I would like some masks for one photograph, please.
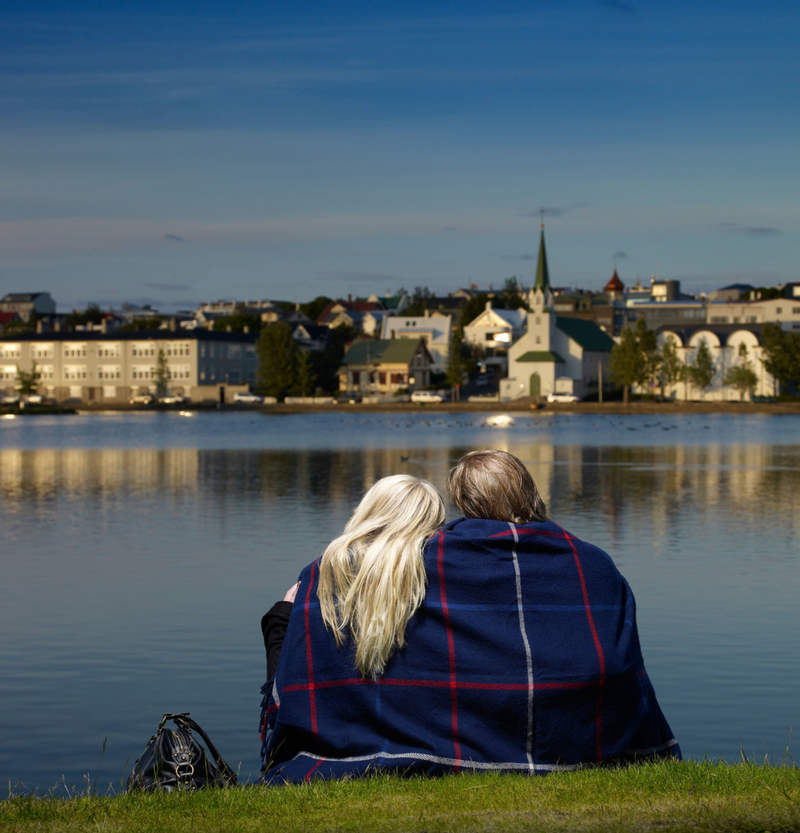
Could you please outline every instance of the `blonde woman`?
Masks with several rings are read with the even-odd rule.
[[[536,486],[522,461],[504,451],[481,451],[464,456],[449,475],[452,501],[465,515],[440,529],[444,514],[440,499],[431,484],[402,476],[381,480],[365,497],[340,537],[301,574],[293,604],[283,601],[291,612],[275,674],[263,689],[262,730],[265,783],[303,782],[316,778],[356,777],[378,769],[423,774],[496,770],[535,774],[655,755],[680,757],[680,750],[660,710],[641,658],[633,594],[608,555],[548,520]]]

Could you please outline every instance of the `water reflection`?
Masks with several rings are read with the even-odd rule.
[[[258,744],[253,730],[263,666],[258,619],[342,527],[363,492],[381,477],[403,471],[427,478],[444,493],[448,470],[464,452],[492,445],[525,460],[555,521],[611,553],[635,589],[646,662],[670,721],[688,755],[736,755],[740,743],[751,753],[767,741],[782,749],[788,727],[800,719],[796,705],[798,553],[796,543],[800,514],[800,447],[765,443],[621,445],[545,442],[540,425],[527,430],[520,420],[513,426],[472,435],[459,428],[417,444],[413,434],[381,446],[375,425],[369,447],[355,449],[351,434],[334,435],[329,448],[299,447],[290,423],[271,423],[270,446],[250,449],[172,448],[63,448],[0,449],[0,519],[3,579],[0,589],[1,736],[0,779],[48,788],[65,774],[77,782],[81,773],[95,770],[104,736],[110,741],[100,780],[118,782],[126,759],[137,754],[163,710],[191,710],[219,741],[223,753],[247,775],[256,772]],[[55,746],[48,756],[31,755],[31,749]]]

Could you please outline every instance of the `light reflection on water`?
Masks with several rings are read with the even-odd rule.
[[[608,419],[589,417],[541,420],[523,415],[501,429],[485,425],[482,417],[413,416],[415,421],[380,415],[329,414],[266,419],[248,414],[199,414],[195,420],[179,420],[176,415],[149,414],[70,418],[53,429],[30,419],[4,423],[0,432],[0,519],[3,577],[0,593],[2,692],[0,778],[42,789],[96,772],[104,737],[109,743],[97,783],[118,787],[127,760],[137,757],[163,711],[191,711],[246,778],[258,767],[257,712],[264,662],[258,624],[261,615],[340,529],[363,491],[387,473],[407,472],[428,478],[443,491],[448,469],[463,452],[480,447],[503,447],[526,461],[556,522],[609,552],[635,589],[645,659],[661,704],[687,755],[737,758],[740,743],[748,754],[783,753],[791,725],[798,723],[798,552],[800,446],[793,440],[798,423],[776,418],[676,418],[681,429],[665,431],[656,418]]]

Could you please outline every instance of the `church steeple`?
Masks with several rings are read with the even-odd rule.
[[[540,247],[539,251],[536,275],[534,286],[534,291],[540,290],[544,293],[551,291],[545,245],[544,234],[544,223],[542,223],[540,237]]]

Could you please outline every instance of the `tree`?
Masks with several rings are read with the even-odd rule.
[[[165,396],[170,377],[168,363],[163,348],[159,348],[156,359],[155,374],[155,380],[157,392],[157,396]]]
[[[739,391],[740,395],[740,401],[742,401],[746,392],[752,396],[752,392],[757,385],[758,379],[748,359],[748,353],[746,344],[742,343],[739,346],[739,354],[740,364],[731,367],[727,371],[723,381],[723,385],[728,385]]]
[[[682,371],[685,365],[681,360],[678,354],[677,347],[674,339],[667,337],[661,349],[660,360],[658,370],[658,380],[660,387],[662,400],[665,399],[665,391],[666,387],[673,385],[681,379]]]
[[[304,314],[313,322],[315,322],[326,306],[330,303],[331,299],[326,296],[317,296],[314,300],[300,305],[299,309]]]
[[[317,378],[310,355],[298,348],[296,355],[296,368],[295,379],[293,390],[296,395],[303,396],[310,396],[314,394]]]
[[[101,324],[103,320],[104,315],[99,306],[95,303],[90,303],[84,311],[74,310],[65,316],[64,322],[71,326],[91,324]]]
[[[628,404],[630,387],[634,385],[649,386],[656,375],[659,365],[659,357],[655,333],[648,328],[644,320],[639,318],[634,327],[625,328],[622,332],[620,341],[612,349],[609,361],[609,373],[616,383],[623,386],[623,403]]]
[[[463,333],[463,327],[453,326],[451,333],[448,355],[448,365],[446,375],[446,382],[449,386],[451,390],[451,399],[455,401],[457,390],[463,382],[463,377],[466,370],[466,362],[464,354]]]
[[[423,287],[417,286],[410,297],[408,305],[403,314],[407,316],[422,316],[428,308],[428,299],[434,296],[432,292],[428,287]]]
[[[520,308],[527,309],[528,305],[526,301],[521,294],[521,289],[515,276],[509,278],[505,281],[503,290],[493,301],[493,307],[500,309],[510,309],[515,310]]]
[[[297,370],[297,355],[298,349],[292,335],[291,326],[283,321],[262,328],[257,344],[259,363],[257,374],[257,385],[260,393],[282,400],[292,389],[295,383]]]
[[[27,372],[18,367],[16,374],[16,388],[20,395],[31,395],[37,392],[39,380],[41,379],[41,372],[37,370],[35,362],[32,362],[31,371]]]
[[[487,294],[479,294],[469,299],[461,309],[458,321],[458,326],[463,327],[467,326],[485,310],[486,302],[490,300]]]
[[[697,348],[693,362],[687,366],[687,377],[695,387],[700,388],[702,398],[706,390],[712,383],[715,373],[714,362],[707,344],[705,340],[702,340]]]
[[[789,386],[800,382],[800,332],[786,332],[776,323],[766,323],[763,328],[761,337],[762,353],[762,361],[767,372],[780,382],[781,386]]]
[[[231,332],[244,332],[244,328],[248,326],[248,331],[255,334],[259,333],[263,325],[261,318],[257,315],[245,313],[237,313],[217,319],[214,323],[214,331],[227,332],[229,327]]]

